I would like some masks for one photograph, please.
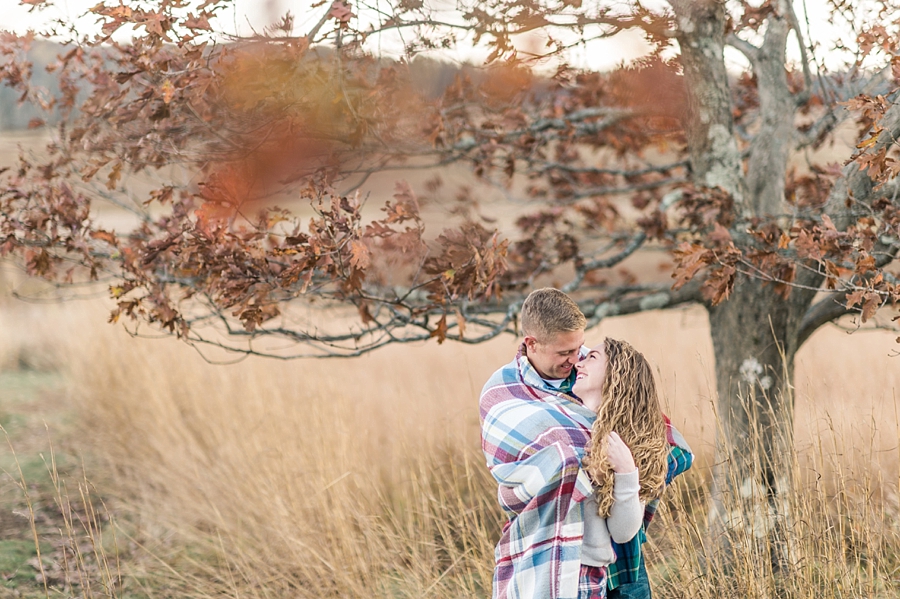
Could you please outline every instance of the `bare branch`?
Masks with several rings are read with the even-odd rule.
[[[640,191],[645,191],[673,185],[679,185],[688,182],[688,179],[683,177],[673,177],[629,185],[589,188],[587,188],[574,193],[570,199],[579,199],[609,195],[616,195],[629,194]]]
[[[760,49],[756,46],[732,33],[729,33],[726,37],[726,43],[739,51],[753,64],[757,63],[759,61]]]
[[[636,296],[605,300],[593,303],[587,302],[578,302],[588,321],[588,328],[595,326],[607,317],[619,316],[653,310],[666,309],[690,303],[702,303],[703,299],[701,291],[702,281],[693,281],[676,291],[667,286],[660,286],[653,292],[647,292]]]
[[[578,174],[600,174],[617,176],[621,176],[627,179],[657,173],[668,173],[673,170],[680,168],[685,168],[689,166],[689,160],[682,160],[676,162],[659,165],[652,165],[642,168],[632,170],[624,169],[618,169],[584,166],[576,166],[559,162],[541,161],[531,161],[531,163],[539,168],[541,172],[552,170],[560,171]]]
[[[566,131],[568,138],[570,129],[574,134],[587,136],[596,134],[624,120],[639,115],[636,111],[629,109],[600,107],[573,112],[565,118],[538,118],[526,127],[507,131],[499,131],[483,128],[472,129],[470,132],[475,139],[459,141],[452,149],[465,152],[477,146],[476,139],[483,138],[502,143],[513,141],[527,135],[539,135],[549,131]],[[559,137],[551,135],[542,135],[544,139],[560,139]],[[598,117],[604,117],[597,121],[587,121]],[[441,112],[445,114],[450,111],[445,110]]]
[[[561,288],[566,294],[575,291],[581,284],[586,274],[593,271],[605,268],[610,268],[620,263],[640,248],[647,239],[647,235],[643,232],[638,232],[621,251],[613,256],[601,259],[596,259],[577,265],[575,277],[568,283]]]
[[[798,349],[819,327],[840,317],[849,312],[846,306],[846,298],[849,292],[842,292],[830,296],[820,301],[809,308],[804,316],[798,331],[797,345]]]
[[[810,61],[798,18],[793,6],[793,2],[789,1],[784,3],[787,10],[787,17],[792,28],[796,36],[801,56],[801,64],[804,76],[805,85],[803,90],[797,94],[796,101],[798,106],[804,104],[809,100],[812,90],[812,74],[809,65]]]

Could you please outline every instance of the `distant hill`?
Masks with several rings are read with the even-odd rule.
[[[483,75],[481,69],[468,65],[458,65],[420,56],[413,61],[410,67],[410,75],[415,85],[429,97],[437,97],[452,83],[458,74],[465,73],[477,82]],[[36,118],[52,122],[53,118],[29,103],[19,104],[19,92],[0,84],[0,131],[14,131],[27,129],[30,121]],[[33,65],[33,83],[48,89],[52,95],[57,95],[59,89],[55,73],[47,73],[46,67],[56,61],[58,56],[67,51],[65,46],[47,41],[36,40],[32,45],[28,55]]]
[[[414,86],[428,97],[438,98],[458,75],[467,75],[476,84],[490,80],[491,75],[486,69],[469,64],[455,64],[420,55],[410,63],[410,78]],[[53,118],[30,104],[18,104],[18,92],[0,84],[0,131],[18,131],[27,129],[30,121],[37,118],[53,122]],[[29,58],[33,64],[33,80],[36,85],[46,87],[52,95],[58,94],[58,86],[55,74],[46,72],[46,68],[68,49],[64,45],[42,40],[35,40],[29,52]],[[887,78],[879,85],[863,89],[866,77],[850,77],[845,74],[830,73],[815,82],[815,90],[819,91],[823,82],[828,84],[829,92],[848,98],[862,92],[887,94],[894,86]],[[532,81],[538,94],[548,86],[548,80],[539,76]],[[320,48],[318,53],[324,61],[331,55],[330,49]],[[382,59],[381,64],[390,64],[389,59]]]

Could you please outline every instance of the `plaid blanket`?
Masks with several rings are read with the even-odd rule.
[[[509,517],[495,551],[496,564],[493,585],[493,597],[508,599],[577,599],[581,565],[580,555],[583,532],[583,499],[592,492],[591,482],[581,463],[595,414],[580,404],[575,397],[547,385],[531,365],[521,349],[514,361],[497,371],[485,385],[481,397],[482,446],[490,471],[499,484],[498,501]]]
[[[521,348],[515,359],[497,371],[484,386],[480,400],[482,444],[488,467],[498,484],[498,500],[508,517],[495,552],[496,564],[493,583],[493,597],[499,599],[577,599],[581,563],[580,556],[583,533],[583,499],[593,492],[590,480],[581,464],[595,414],[583,406],[565,384],[560,391],[547,384],[533,368]],[[640,547],[645,539],[643,529],[634,540],[624,546],[625,555],[620,554],[619,584],[630,581],[632,560],[640,561]],[[645,514],[645,525],[653,517],[654,503]],[[674,477],[673,460],[669,454],[669,472]],[[673,428],[669,427],[669,442],[673,443]]]

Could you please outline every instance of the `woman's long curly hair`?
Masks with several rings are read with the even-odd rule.
[[[639,496],[642,503],[658,497],[663,491],[667,465],[668,446],[664,421],[651,368],[644,356],[629,344],[623,341],[606,338],[604,344],[607,366],[598,416],[592,427],[592,443],[584,459],[584,466],[595,485],[595,495],[601,517],[608,517],[613,504],[614,471],[608,459],[606,437],[614,430],[629,448],[639,471],[640,489]]]

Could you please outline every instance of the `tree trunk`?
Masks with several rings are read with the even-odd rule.
[[[708,310],[714,347],[720,429],[717,435],[713,495],[709,522],[714,548],[729,556],[736,549],[744,555],[766,555],[776,570],[790,557],[785,530],[790,518],[784,500],[791,485],[791,464],[793,433],[793,400],[791,384],[801,322],[812,299],[810,292],[794,293],[786,300],[759,280],[739,276],[731,298]],[[724,4],[721,0],[672,0],[690,109],[686,121],[686,133],[691,154],[692,178],[699,185],[724,188],[735,200],[737,212],[744,217],[778,213],[783,203],[784,176],[789,144],[793,110],[782,59],[788,24],[777,20],[766,37],[775,48],[760,49],[743,44],[760,78],[761,100],[773,114],[764,119],[745,174],[733,132],[731,97],[724,62],[724,49],[727,26]]]
[[[792,387],[795,354],[798,348],[800,326],[814,294],[797,290],[786,300],[758,280],[744,277],[738,280],[731,298],[708,311],[714,348],[719,428],[717,435],[713,490],[709,522],[714,545],[729,555],[735,550],[768,556],[773,570],[778,571],[792,561],[787,529],[790,525],[787,494],[792,487],[793,426],[794,406]]]
[[[745,196],[745,185],[742,174],[741,157],[734,135],[731,94],[724,59],[726,15],[723,2],[716,0],[671,0],[676,15],[677,37],[681,50],[680,60],[684,73],[685,86],[688,92],[688,112],[685,123],[693,177],[696,183],[712,188],[721,187],[731,194],[739,204]]]

